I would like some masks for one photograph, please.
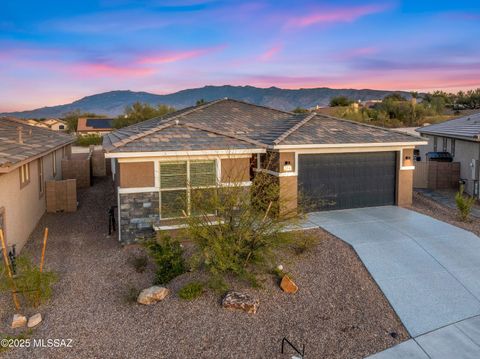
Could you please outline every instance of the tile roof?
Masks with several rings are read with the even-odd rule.
[[[72,143],[75,139],[70,135],[35,126],[31,126],[22,121],[18,121],[13,119],[0,118],[0,168],[5,168],[13,166],[18,163],[38,156],[47,153],[55,148]],[[19,143],[19,132],[21,129],[22,143]]]
[[[452,137],[466,139],[474,141],[480,141],[480,113],[476,113],[463,117],[423,127],[416,129],[422,134],[426,134],[443,135],[448,137]]]
[[[168,124],[160,131],[156,131],[128,142],[122,144],[117,148],[118,152],[167,151],[217,150],[240,149],[258,149],[259,145],[246,140],[243,140],[219,133],[215,131],[206,130],[190,124]]]
[[[393,130],[329,116],[321,114],[317,114],[278,143],[278,145],[294,145],[327,144],[382,143],[415,142],[421,142],[425,140],[417,136],[398,132]]]
[[[269,108],[231,99],[223,99],[214,101],[198,106],[184,109],[159,118],[154,118],[113,132],[105,136],[103,144],[106,152],[145,151],[163,151],[165,147],[159,146],[157,142],[145,141],[144,137],[159,139],[165,136],[167,141],[171,142],[172,132],[176,136],[180,136],[180,128],[191,134],[194,128],[203,135],[199,137],[190,136],[188,141],[175,142],[172,150],[186,150],[190,149],[207,150],[222,144],[219,138],[212,142],[205,141],[204,132],[209,132],[230,142],[235,139],[245,147],[247,142],[250,148],[262,148],[278,145],[291,145],[347,143],[410,142],[424,141],[421,138],[355,122],[312,113],[302,114],[297,114]],[[175,129],[170,126],[177,122],[180,127]]]

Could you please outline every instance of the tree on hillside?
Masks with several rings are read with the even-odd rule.
[[[127,126],[150,119],[156,117],[160,117],[172,112],[176,110],[174,108],[167,105],[160,104],[155,107],[145,103],[136,102],[132,105],[125,108],[124,114],[119,116],[115,119],[113,123],[113,127],[117,128],[121,128]]]
[[[353,100],[350,99],[345,96],[335,96],[337,97],[333,97],[330,101],[330,105],[331,107],[348,106],[353,103]]]
[[[293,110],[292,111],[293,113],[300,114],[308,113],[309,111],[309,110],[304,108],[298,107],[297,107]]]
[[[206,103],[206,102],[203,98],[196,101],[196,106],[202,105]]]
[[[76,132],[77,128],[78,120],[78,118],[85,117],[106,117],[104,116],[89,112],[81,112],[80,110],[77,110],[69,112],[62,118],[67,124],[67,130],[69,133]]]
[[[382,102],[389,101],[406,101],[406,98],[399,93],[393,93],[384,97]]]

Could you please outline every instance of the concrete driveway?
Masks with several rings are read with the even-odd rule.
[[[461,330],[450,325],[465,321],[464,327],[471,324],[465,320],[480,315],[480,238],[470,232],[413,211],[394,206],[388,206],[313,213],[308,215],[307,221],[326,230],[334,235],[351,244],[397,313],[412,337],[419,339],[411,345],[419,346],[422,339],[426,344],[432,335],[443,337],[446,329],[453,331],[463,339]],[[480,320],[474,321],[479,343],[474,345],[475,358],[480,358]],[[473,344],[471,338],[467,342]],[[442,327],[442,332],[436,331]]]

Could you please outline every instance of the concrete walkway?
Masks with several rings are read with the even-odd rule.
[[[455,358],[480,358],[480,319],[476,318],[480,313],[480,238],[470,232],[418,213],[394,206],[310,213],[304,226],[314,225],[319,226],[352,245],[406,327],[413,339],[379,354],[373,358],[452,358],[448,351],[455,347]]]

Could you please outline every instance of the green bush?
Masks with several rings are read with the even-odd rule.
[[[185,300],[192,300],[200,296],[201,296],[204,291],[204,286],[202,283],[198,282],[192,282],[185,285],[185,286],[180,289],[178,293],[179,297]]]
[[[130,263],[133,267],[137,273],[142,273],[145,271],[148,264],[148,257],[145,255],[141,255],[139,256],[132,256],[130,259]]]
[[[185,262],[183,258],[183,250],[178,240],[175,240],[168,236],[164,236],[157,239],[146,240],[145,245],[150,255],[153,259],[157,267],[155,280],[154,284],[166,284],[176,277],[186,272]]]
[[[197,266],[203,266],[209,273],[216,287],[221,288],[227,287],[225,281],[230,274],[245,280],[254,286],[258,285],[257,277],[259,273],[268,271],[271,267],[270,263],[276,255],[276,249],[290,240],[291,234],[284,231],[285,227],[291,223],[289,219],[294,213],[285,211],[279,216],[280,209],[287,208],[278,197],[279,189],[278,183],[268,174],[257,173],[250,187],[239,186],[219,187],[212,191],[210,196],[197,196],[192,192],[190,201],[199,215],[186,217],[187,226],[186,230],[189,236],[196,245],[194,260]],[[240,181],[234,177],[225,182],[236,183]],[[211,213],[216,213],[217,217],[212,218]],[[221,218],[220,223],[216,222],[215,218]]]
[[[467,221],[469,218],[472,207],[474,204],[476,200],[474,197],[464,195],[464,187],[465,186],[461,185],[459,190],[456,194],[455,197],[455,201],[459,212],[459,216],[461,221]]]
[[[89,147],[87,146],[94,145],[101,145],[103,142],[103,137],[97,134],[88,134],[86,135],[79,135],[75,143],[78,146]]]
[[[48,300],[51,297],[53,284],[57,281],[57,275],[51,271],[46,271],[40,272],[39,268],[32,264],[31,260],[27,257],[23,256],[19,256],[16,260],[16,274],[13,281],[8,277],[6,269],[3,264],[0,268],[0,291],[9,292],[12,290],[12,285],[14,285],[19,295],[27,307],[36,307]]]

